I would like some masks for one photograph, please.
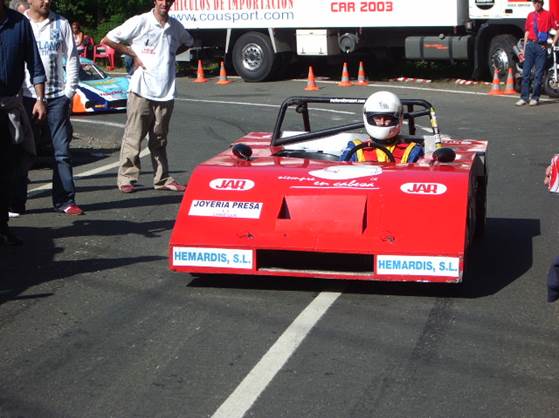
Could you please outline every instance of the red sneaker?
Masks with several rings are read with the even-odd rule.
[[[184,192],[187,188],[176,181],[171,181],[173,182],[168,183],[163,186],[157,188],[157,190],[166,190],[180,192]]]
[[[65,214],[73,216],[76,216],[84,214],[84,212],[80,207],[75,204],[70,204],[70,205],[61,211],[65,213]]]

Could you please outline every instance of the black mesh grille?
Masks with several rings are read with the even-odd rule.
[[[257,270],[263,270],[292,271],[313,271],[354,274],[372,274],[374,270],[374,256],[369,254],[316,253],[318,252],[291,251],[257,250]]]

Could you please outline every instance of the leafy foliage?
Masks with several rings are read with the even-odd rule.
[[[153,5],[153,0],[56,0],[53,4],[52,8],[71,22],[76,21],[80,22],[83,32],[93,37],[96,42],[100,41],[106,34],[110,30],[119,25],[131,16],[148,11]]]

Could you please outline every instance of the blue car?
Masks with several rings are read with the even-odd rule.
[[[114,77],[107,74],[91,60],[86,58],[80,57],[79,86],[73,99],[72,108],[72,113],[106,112],[119,111],[125,110],[128,96],[129,78],[124,76],[120,77]]]

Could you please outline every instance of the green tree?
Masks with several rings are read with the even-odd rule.
[[[53,7],[56,11],[65,17],[70,21],[77,21],[81,24],[83,31],[93,37],[97,43],[109,30],[119,25],[131,16],[148,11],[153,5],[153,0],[57,0]]]

